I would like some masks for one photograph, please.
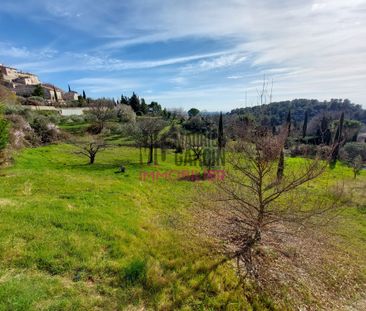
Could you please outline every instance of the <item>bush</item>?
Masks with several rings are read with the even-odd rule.
[[[343,161],[348,161],[351,159],[355,159],[357,156],[361,156],[362,160],[362,161],[366,161],[366,144],[364,143],[351,142],[346,144],[345,145],[340,151],[340,159]]]
[[[9,105],[16,104],[17,102],[17,97],[14,93],[4,86],[0,85],[0,104],[5,104]]]
[[[131,106],[126,105],[122,104],[118,106],[117,113],[117,117],[120,123],[121,122],[133,122],[133,124],[136,120],[136,114],[131,107]]]
[[[23,115],[25,114],[25,110],[30,110],[27,108],[23,107],[20,105],[5,105],[4,108],[4,114],[7,115],[16,114]]]
[[[8,123],[0,114],[0,152],[5,148],[8,142],[9,136],[9,132]]]
[[[332,148],[329,146],[325,145],[321,145],[317,146],[318,145],[314,145],[298,144],[300,145],[296,145],[291,148],[290,149],[290,153],[291,157],[298,157],[296,156],[303,157],[307,157],[312,158],[318,156],[322,159],[325,159],[329,157]]]
[[[36,146],[40,144],[40,140],[33,130],[30,125],[22,116],[13,114],[6,117],[11,124],[11,129],[9,135],[9,140],[12,148],[18,149],[27,146]]]
[[[41,143],[50,143],[58,140],[62,138],[62,134],[55,124],[51,122],[50,121],[47,117],[42,115],[37,115],[39,116],[35,117],[31,125],[37,135],[40,139]]]
[[[300,145],[296,145],[291,148],[290,149],[290,155],[293,157],[299,156],[302,157],[312,157],[316,156],[317,152],[317,146],[313,145],[299,144]]]

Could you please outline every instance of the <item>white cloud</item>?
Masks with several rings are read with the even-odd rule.
[[[20,47],[12,46],[11,44],[3,42],[0,42],[0,56],[3,57],[4,57],[25,58],[30,56],[30,53],[28,49],[24,47]]]
[[[99,2],[84,0],[66,0],[61,2],[54,0],[28,0],[21,6],[12,4],[11,0],[2,0],[0,11],[14,12],[40,20],[53,20],[56,15],[65,15],[58,22],[85,32],[94,37],[102,37],[108,42],[94,49],[106,52],[106,57],[95,56],[91,52],[74,57],[70,55],[63,56],[63,60],[54,61],[51,66],[45,65],[42,70],[68,70],[72,68],[82,70],[121,71],[131,69],[147,69],[161,66],[181,64],[185,71],[185,81],[189,81],[189,74],[195,75],[200,72],[224,69],[247,64],[247,71],[257,71],[258,75],[255,80],[266,72],[275,80],[274,92],[280,99],[284,96],[331,97],[349,97],[355,101],[366,106],[366,0],[260,0],[256,1],[246,0],[171,0],[119,1],[105,0],[101,6]],[[111,50],[117,51],[131,45],[164,41],[181,39],[202,38],[228,43],[227,49],[220,54],[208,53],[183,57],[173,57],[157,60],[131,61],[107,56]],[[213,99],[220,100],[216,90],[221,88],[212,83],[211,89],[205,89],[205,100],[211,102],[210,93]],[[241,76],[246,73],[230,71],[230,77]],[[26,50],[14,50],[14,55],[26,55]],[[84,14],[82,19],[73,20],[73,16],[81,12]],[[189,83],[181,84],[190,93]],[[179,76],[182,70],[178,69],[175,76]],[[183,102],[185,97],[184,92],[180,93]],[[245,79],[245,83],[250,86],[250,80]],[[243,96],[240,91],[237,96]]]
[[[225,55],[217,57],[213,57],[209,59],[205,59],[193,64],[188,65],[183,68],[183,71],[187,72],[188,71],[192,71],[196,72],[212,70],[224,68],[241,64],[242,63],[247,59],[246,57],[240,54],[228,54],[230,55]]]
[[[240,75],[231,75],[233,76],[228,76],[227,79],[236,80],[241,79],[244,77]]]

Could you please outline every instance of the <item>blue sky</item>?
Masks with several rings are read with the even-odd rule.
[[[102,96],[119,98],[121,94],[129,95],[134,91],[149,101],[154,100],[169,108],[185,108],[196,107],[203,110],[224,111],[257,103],[257,94],[264,76],[273,83],[273,101],[297,98],[316,98],[320,100],[334,98],[347,98],[366,107],[366,0],[211,0],[146,0],[142,1],[90,0],[1,0],[0,11],[0,63],[36,73],[45,82],[50,82],[66,89],[68,84],[77,91],[85,90],[90,97]]]

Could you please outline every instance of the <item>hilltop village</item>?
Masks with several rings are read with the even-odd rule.
[[[37,76],[31,73],[22,72],[16,69],[0,64],[0,84],[8,88],[17,95],[25,98],[38,97],[42,97],[43,99],[42,103],[44,104],[53,106],[54,105],[61,106],[66,104],[66,102],[73,101],[78,101],[79,95],[77,92],[73,91],[69,88],[67,92],[56,86],[52,84],[46,83],[42,83]]]

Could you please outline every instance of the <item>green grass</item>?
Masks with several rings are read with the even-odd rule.
[[[159,163],[159,167],[140,165],[139,160],[139,149],[117,146],[97,154],[96,165],[86,165],[87,159],[75,155],[70,145],[53,145],[40,148],[26,149],[17,155],[12,166],[1,171],[0,182],[0,310],[122,310],[131,306],[145,306],[150,309],[215,310],[219,309],[236,310],[257,310],[274,309],[271,303],[266,297],[254,297],[249,304],[242,290],[237,287],[237,280],[234,272],[228,264],[212,269],[219,258],[212,257],[204,243],[189,235],[185,229],[182,220],[186,217],[192,194],[196,192],[197,183],[186,181],[140,181],[141,171],[176,169],[173,154],[169,154],[167,161]],[[340,229],[340,233],[353,251],[366,240],[366,220],[360,209],[352,208],[346,215],[348,224],[355,229],[352,234]],[[314,186],[318,190],[331,179],[352,176],[350,169],[341,166],[330,172]],[[127,169],[125,174],[114,173],[122,163]],[[358,179],[365,182],[365,174]]]
[[[0,310],[122,310],[130,305],[143,305],[157,309],[215,309],[226,304],[232,305],[247,304],[240,291],[233,290],[237,281],[233,272],[227,267],[222,267],[210,274],[210,267],[218,258],[207,258],[207,250],[178,228],[180,222],[176,215],[183,214],[190,201],[190,196],[196,184],[186,181],[140,181],[140,171],[158,169],[154,167],[141,166],[139,162],[139,151],[133,148],[115,147],[98,154],[95,165],[86,165],[86,159],[73,154],[71,145],[53,145],[45,147],[24,150],[16,158],[13,166],[2,171],[0,179]],[[158,165],[160,170],[176,169],[171,155],[169,160]],[[125,174],[114,174],[120,164],[124,164],[127,169]]]

